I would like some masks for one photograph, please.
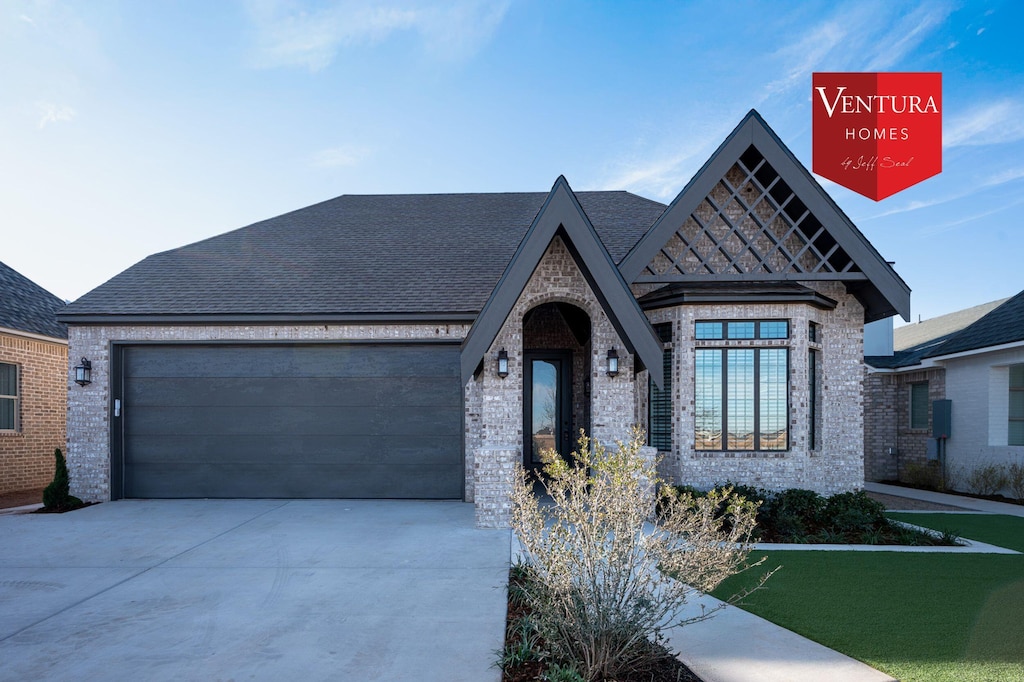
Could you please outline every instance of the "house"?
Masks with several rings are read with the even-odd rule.
[[[553,444],[567,454],[581,428],[606,444],[625,438],[637,422],[649,433],[648,457],[659,453],[664,476],[701,486],[731,479],[776,489],[797,486],[833,493],[863,484],[863,323],[909,312],[909,289],[757,114],[750,112],[669,206],[620,191],[574,192],[563,177],[546,193],[343,196],[143,260],[72,304],[64,311],[73,356],[91,359],[94,381],[69,395],[69,463],[74,494],[93,501],[129,497],[394,497],[463,499],[475,503],[479,526],[506,525],[514,465],[538,466],[538,448]]]
[[[66,303],[0,261],[0,493],[30,490],[46,485],[54,475],[54,449],[65,445],[66,400],[68,379],[67,329],[55,316]]]
[[[965,489],[967,476],[978,465],[1024,462],[1024,291],[1012,298],[995,301],[893,330],[893,353],[866,356],[865,405],[865,474],[868,481],[897,480],[916,484],[935,485],[943,481],[955,489]]]

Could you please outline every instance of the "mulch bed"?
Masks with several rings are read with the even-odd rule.
[[[647,665],[628,674],[606,682],[703,682],[700,678],[666,649],[652,643],[650,647],[659,650],[660,654]],[[503,669],[502,682],[533,682],[541,679],[546,667],[543,662],[533,661],[514,667]],[[505,646],[509,647],[517,645],[515,625],[519,619],[530,614],[528,607],[517,604],[509,599],[507,611]]]
[[[865,491],[867,496],[883,504],[887,510],[897,510],[904,511],[908,510],[921,511],[964,511],[966,508],[914,499],[888,494]]]
[[[0,494],[0,509],[4,509],[42,503],[43,487],[33,489],[4,493]]]

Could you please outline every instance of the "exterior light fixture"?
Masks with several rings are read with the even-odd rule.
[[[616,350],[613,346],[607,353],[607,373],[609,377],[616,377],[619,371],[619,358]]]
[[[509,360],[507,351],[503,348],[499,352],[497,361],[498,367],[497,372],[499,377],[503,379],[507,377],[509,373]]]
[[[83,357],[79,365],[74,368],[75,374],[75,382],[82,386],[88,385],[91,381],[91,362],[87,359]]]

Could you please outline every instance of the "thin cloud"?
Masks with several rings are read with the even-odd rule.
[[[771,60],[782,65],[777,69],[784,75],[772,81],[762,89],[759,101],[799,88],[808,88],[814,71],[880,71],[891,69],[928,39],[943,23],[954,9],[949,3],[923,3],[903,16],[894,16],[889,4],[860,4],[843,6],[811,28],[800,32],[803,37],[796,42],[777,51],[771,56]]]
[[[370,149],[366,147],[342,146],[321,150],[313,155],[313,164],[318,167],[326,168],[345,167],[349,167],[356,166],[368,157],[370,153]]]
[[[1000,101],[985,103],[953,119],[944,127],[943,146],[947,149],[962,146],[979,146],[1014,142],[1024,139],[1024,103],[1014,99],[1005,99]]]
[[[1024,178],[1024,167],[1018,167],[1009,169],[993,174],[963,190],[952,194],[944,194],[939,198],[928,200],[915,200],[901,206],[867,217],[864,221],[872,220],[884,217],[916,211],[956,201],[966,197],[975,196],[979,191],[994,188]]]
[[[66,122],[70,122],[76,117],[77,113],[74,108],[64,105],[59,105],[47,102],[37,102],[36,105],[40,115],[37,121],[37,128],[42,129],[51,123]]]
[[[427,52],[441,59],[455,60],[471,56],[486,43],[503,19],[508,7],[509,1],[491,3],[473,0],[427,5],[407,1],[377,2],[370,0],[339,1],[318,9],[306,9],[303,4],[286,3],[281,0],[251,0],[248,5],[258,45],[255,63],[261,68],[300,67],[315,73],[328,67],[343,48],[378,44],[397,32],[412,31],[419,35]]]
[[[993,208],[961,219],[960,219],[933,226],[923,228],[918,230],[917,234],[921,236],[930,236],[947,232],[952,231],[960,227],[980,220],[999,213],[1016,206],[1024,203],[1024,197]]]

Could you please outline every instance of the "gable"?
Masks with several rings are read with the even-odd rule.
[[[542,207],[467,335],[462,350],[462,379],[467,382],[493,342],[556,234],[562,239],[627,349],[638,356],[643,365],[650,367],[658,366],[662,357],[662,345],[636,301],[564,177],[559,176]]]
[[[867,322],[897,314],[909,317],[909,289],[754,110],[750,112],[624,260],[620,269],[627,282],[662,283],[715,280],[730,281],[824,280],[841,281],[864,305]]]

